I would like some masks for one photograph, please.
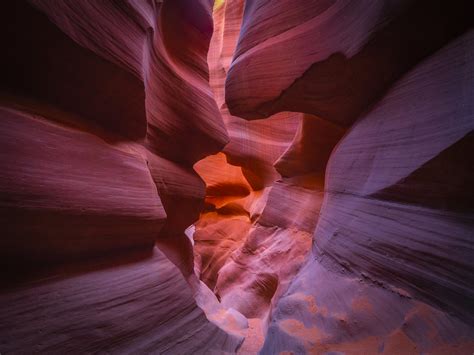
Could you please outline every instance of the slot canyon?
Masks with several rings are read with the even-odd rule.
[[[474,37],[472,1],[464,0],[0,0],[2,54],[0,69],[0,207],[1,225],[0,354],[390,354],[474,354]]]

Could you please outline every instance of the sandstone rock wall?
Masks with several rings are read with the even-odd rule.
[[[384,98],[354,124],[332,154],[327,168],[325,198],[315,233],[312,257],[275,308],[263,353],[286,350],[349,351],[417,353],[421,352],[444,353],[452,351],[468,353],[472,347],[471,287],[473,271],[472,260],[472,210],[464,201],[472,199],[472,160],[461,152],[471,151],[474,123],[472,112],[472,59],[472,30],[417,66],[394,85]]]
[[[229,138],[210,90],[206,57],[213,28],[210,1],[115,1],[6,1],[0,5],[2,42],[6,50],[1,60],[0,162],[2,238],[1,243],[2,274],[0,352],[100,352],[207,353],[214,351],[235,351],[242,339],[237,335],[228,334],[209,321],[193,299],[194,292],[183,278],[193,276],[193,249],[185,231],[198,217],[204,203],[205,185],[192,168],[192,164],[207,155],[220,151]],[[178,269],[155,247],[156,243]]]
[[[472,20],[466,16],[467,2],[456,3],[413,1],[399,2],[303,1],[299,3],[248,1],[245,7],[241,32],[225,84],[225,100],[231,113],[247,119],[263,118],[287,110],[316,115],[303,121],[292,144],[274,165],[284,179],[298,185],[308,183],[300,175],[311,173],[319,177],[318,189],[325,199],[314,225],[313,249],[305,265],[273,307],[262,354],[289,351],[294,353],[338,351],[352,353],[393,353],[448,352],[454,349],[467,353],[472,349],[472,293],[468,285],[472,284],[472,161],[464,152],[471,151],[473,126],[472,101]],[[310,216],[308,205],[298,204],[283,194],[274,199],[287,204],[275,208],[272,225],[296,223],[301,215]],[[271,191],[278,191],[279,181]],[[271,209],[270,197],[266,209]]]
[[[474,35],[469,1],[415,0],[362,1],[342,0],[124,0],[120,1],[22,0],[0,3],[0,36],[4,49],[0,61],[0,210],[1,227],[0,353],[122,352],[171,354],[256,353],[440,354],[473,352],[473,239]]]

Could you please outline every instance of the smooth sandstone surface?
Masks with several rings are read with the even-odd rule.
[[[88,133],[49,122],[43,118],[2,107],[0,111],[0,130],[3,137],[0,141],[1,191],[1,219],[4,230],[0,249],[2,264],[14,263],[22,267],[36,263],[112,253],[123,248],[151,248],[166,218],[166,214],[143,157],[132,152],[125,152],[109,145],[101,139]]]
[[[210,72],[210,84],[229,135],[229,142],[219,156],[209,157],[194,165],[206,184],[206,206],[196,226],[196,231],[194,235],[196,256],[202,280],[213,290],[225,308],[234,308],[257,323],[267,316],[273,300],[286,289],[290,281],[302,264],[310,246],[311,225],[315,224],[322,196],[314,187],[314,178],[305,179],[306,185],[303,189],[293,182],[280,181],[281,177],[274,165],[290,147],[304,116],[299,113],[283,112],[265,120],[249,122],[229,114],[224,101],[224,82],[238,37],[243,12],[243,1],[228,1],[214,5],[215,30],[211,41],[208,57]],[[281,196],[287,200],[288,210],[282,210]],[[304,205],[312,210],[306,214],[307,222],[303,221]],[[281,221],[282,212],[287,214],[287,223]],[[246,335],[253,339],[261,339],[253,334]],[[260,346],[251,342],[254,349]],[[291,222],[300,213],[300,217]]]
[[[237,313],[228,312],[224,319],[208,319],[192,298],[200,299],[200,306],[206,308],[204,292],[193,284],[194,264],[193,246],[184,231],[197,219],[204,204],[205,184],[191,167],[194,162],[221,149],[227,141],[227,134],[208,83],[207,50],[212,32],[211,1],[169,1],[152,4],[144,1],[105,2],[45,1],[2,3],[2,40],[8,49],[2,59],[0,144],[2,148],[1,158],[2,258],[2,317],[1,346],[0,352],[110,352],[191,353],[234,352],[243,339],[235,330],[245,326]],[[122,265],[134,252],[139,254],[132,264]],[[103,270],[102,264],[111,257],[117,262]],[[55,277],[61,268],[72,269],[74,274],[60,272],[59,282]],[[145,257],[154,250],[154,257]]]
[[[341,125],[350,125],[368,106],[382,95],[392,83],[421,60],[473,25],[467,10],[469,1],[460,1],[450,4],[443,1],[350,1],[320,1],[304,0],[297,3],[287,0],[272,1],[255,0],[246,2],[242,27],[235,55],[227,76],[225,92],[226,102],[231,113],[249,119],[263,118],[282,111],[292,111],[309,113]]]
[[[473,32],[470,31],[421,63],[393,86],[386,96],[352,126],[333,151],[326,172],[325,197],[315,232],[312,256],[275,307],[262,353],[272,353],[286,350],[321,353],[328,351],[366,352],[443,353],[454,351],[467,354],[473,346],[472,315],[472,249],[473,213],[466,200],[472,201],[472,189],[468,183],[472,178],[472,160],[461,152],[471,146],[474,123],[472,115],[473,80],[472,47]]]
[[[473,230],[474,34],[469,1],[415,0],[390,1],[353,0],[123,0],[119,1],[21,0],[0,3],[0,36],[4,50],[0,59],[0,194],[1,228],[0,353],[16,353],[289,354],[473,354],[474,348],[472,305],[474,298]]]
[[[461,318],[472,321],[469,306],[472,296],[472,225],[473,210],[464,202],[472,197],[470,186],[473,159],[461,153],[462,147],[470,151],[473,141],[474,122],[472,116],[473,109],[474,65],[468,59],[474,55],[474,32],[470,31],[425,61],[399,81],[377,105],[354,125],[335,150],[328,166],[325,208],[329,214],[323,214],[315,234],[316,245],[329,257],[335,257],[342,265],[347,258],[353,268],[365,270],[374,278],[389,281],[409,290],[420,298],[455,313]],[[403,101],[404,110],[399,110]],[[357,221],[363,219],[363,226]],[[396,191],[394,198],[391,191]]]
[[[174,243],[174,239],[183,240],[184,230],[197,219],[204,200],[204,184],[189,166],[203,156],[220,150],[228,138],[208,83],[206,56],[212,29],[211,3],[204,1],[191,3],[166,1],[153,6],[145,2],[110,3],[58,1],[39,1],[21,1],[3,5],[4,27],[2,34],[11,49],[2,59],[2,67],[6,80],[2,80],[2,101],[5,105],[96,136],[104,140],[103,151],[109,145],[111,154],[117,151],[126,151],[137,157],[136,168],[144,172],[142,180],[152,179],[157,187],[148,186],[150,191],[137,212],[155,204],[166,211],[168,216],[160,237]],[[94,165],[94,146],[85,147],[75,152],[74,141],[64,137],[63,144],[70,150],[64,157],[73,168],[99,170]],[[157,223],[149,230],[146,223],[136,230],[137,247],[152,246],[160,231]],[[126,168],[130,163],[125,163],[125,167],[117,171],[119,178],[110,171],[109,179],[121,181],[123,175],[137,175]],[[28,159],[36,160],[26,154],[11,157],[18,160],[23,172],[28,173]],[[150,211],[144,219],[164,221],[164,211],[156,209],[154,217]],[[2,140],[9,144],[20,144],[27,136],[16,139],[12,132]],[[73,154],[88,153],[93,159],[88,167],[85,156],[75,163]],[[31,184],[40,184],[40,179],[47,179],[48,171],[34,170],[38,177]],[[116,212],[104,209],[103,214],[112,221]],[[45,165],[54,158],[45,147]],[[20,17],[25,16],[28,26],[18,27]],[[45,51],[42,44],[55,43],[51,50]],[[113,248],[128,247],[119,239]],[[107,166],[103,167],[102,178],[106,179]],[[115,201],[112,197],[109,204],[116,209]],[[184,90],[185,94],[172,91],[177,88]],[[72,196],[64,195],[65,205]],[[189,41],[191,46],[175,45]],[[91,208],[96,195],[91,194]],[[135,203],[140,203],[139,195],[134,198]],[[50,162],[59,168],[61,162]],[[192,257],[186,265],[192,268]],[[122,192],[117,193],[127,194],[124,183]],[[120,233],[130,233],[130,229],[124,229]],[[81,216],[81,209],[72,213]],[[139,223],[131,218],[127,223]],[[95,249],[84,244],[83,249]],[[102,208],[98,199],[96,209]],[[16,190],[12,185],[5,190]],[[190,10],[197,15],[190,17]],[[135,208],[131,200],[130,210]],[[51,193],[43,190],[44,196]],[[111,237],[103,236],[100,241]]]
[[[207,354],[233,351],[239,343],[238,337],[230,336],[208,321],[204,313],[197,306],[190,290],[178,270],[156,247],[150,256],[138,260],[131,260],[124,264],[111,263],[99,269],[97,264],[85,265],[86,271],[79,269],[68,273],[61,273],[35,283],[5,291],[0,296],[0,316],[2,320],[0,327],[2,353],[61,353],[68,352],[81,353],[116,352],[162,354],[190,353]]]

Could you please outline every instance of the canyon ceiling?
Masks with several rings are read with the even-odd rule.
[[[470,0],[58,0],[13,0],[0,2],[2,52],[0,62],[0,213],[1,223],[0,354],[58,353],[174,354],[474,354],[474,19]]]

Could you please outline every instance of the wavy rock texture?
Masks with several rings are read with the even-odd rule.
[[[192,168],[193,162],[222,149],[229,138],[210,89],[206,56],[212,32],[211,1],[129,1],[117,2],[32,0],[1,3],[2,41],[8,49],[2,59],[0,144],[1,148],[1,202],[3,234],[1,239],[2,277],[10,287],[0,293],[2,321],[0,352],[97,352],[204,353],[236,350],[243,338],[236,333],[243,323],[229,328],[232,336],[209,321],[193,299],[195,294],[200,305],[219,309],[194,280],[193,247],[184,231],[197,219],[204,204],[205,184]],[[214,317],[213,322],[223,326],[240,316]],[[130,263],[123,264],[136,251],[140,255]],[[104,269],[102,264],[110,258],[116,261]],[[55,271],[67,266],[73,273]],[[153,249],[156,243],[162,251]],[[154,250],[153,257],[145,257]]]
[[[441,1],[350,1],[321,1],[303,0],[296,5],[290,0],[272,2],[258,0],[247,2],[240,36],[234,59],[227,78],[225,96],[231,114],[253,119],[267,117],[277,112],[290,111],[310,113],[339,124],[350,125],[367,106],[384,92],[390,84],[419,61],[465,30],[471,20],[466,11],[469,1],[461,1],[451,4]]]
[[[318,260],[311,260],[305,266],[290,287],[287,293],[281,297],[275,308],[261,353],[266,354],[282,352],[325,354],[329,352],[339,352],[351,354],[416,354],[423,353],[444,354],[453,352],[467,354],[472,351],[473,345],[472,328],[446,313],[414,299],[404,291],[376,282],[364,277],[354,277],[338,264],[330,266],[330,262],[322,263]]]
[[[2,351],[6,353],[54,353],[63,352],[86,353],[109,352],[173,354],[180,353],[193,353],[206,354],[235,349],[239,342],[238,338],[230,336],[208,321],[202,311],[196,306],[191,292],[178,270],[156,247],[150,257],[130,261],[124,265],[113,263],[105,265],[99,270],[97,264],[81,265],[82,269],[93,269],[88,271],[74,269],[67,273],[61,272],[51,279],[42,280],[30,285],[11,289],[0,295],[0,315],[2,319],[0,330],[2,337]]]
[[[227,135],[209,88],[206,57],[212,30],[211,3],[204,0],[192,2],[185,0],[160,2],[153,6],[146,2],[124,2],[119,5],[86,1],[78,7],[74,1],[52,1],[34,0],[33,4],[45,12],[63,31],[85,47],[89,48],[101,56],[120,64],[139,77],[144,82],[147,120],[147,146],[154,152],[168,159],[182,163],[191,164],[209,154],[219,151],[227,141]],[[95,22],[89,20],[96,17],[105,21]],[[192,46],[183,46],[182,43],[192,43]]]
[[[263,118],[287,110],[313,114],[302,116],[292,142],[271,165],[280,176],[259,185],[270,189],[265,206],[255,224],[277,228],[314,231],[312,254],[285,293],[275,295],[262,353],[324,353],[332,351],[354,353],[444,353],[457,350],[468,354],[473,348],[472,318],[469,309],[473,296],[469,286],[472,282],[472,183],[471,160],[460,153],[471,150],[473,125],[472,104],[472,33],[463,34],[473,23],[466,15],[467,1],[450,4],[440,1],[366,2],[336,1],[267,2],[246,1],[240,34],[230,68],[226,68],[225,101],[220,110],[248,119]],[[243,255],[234,253],[231,260],[219,273],[216,290],[231,264],[239,264],[239,269],[230,280],[242,278]],[[228,161],[245,167],[229,153]],[[260,255],[266,253],[249,247],[251,253]],[[260,177],[265,169],[254,169]],[[308,188],[316,192],[298,194]],[[263,283],[269,289],[268,276]],[[261,267],[253,264],[257,274]]]
[[[425,60],[396,83],[382,99],[353,125],[332,153],[326,173],[325,199],[314,236],[313,256],[275,307],[262,353],[285,351],[322,353],[326,351],[404,353],[443,353],[452,352],[469,353],[473,347],[472,316],[470,310],[473,297],[471,287],[473,274],[472,253],[472,209],[467,201],[472,201],[472,160],[461,153],[471,150],[474,125],[472,113],[473,75],[472,57],[474,32],[470,31]]]
[[[37,0],[31,3],[45,13],[47,17],[26,2],[4,3],[5,27],[18,33],[18,37],[7,39],[13,49],[5,59],[5,71],[8,80],[4,81],[5,101],[13,101],[14,106],[29,112],[39,112],[46,118],[95,134],[118,147],[116,142],[121,142],[120,149],[132,150],[140,159],[149,181],[150,173],[169,216],[163,229],[162,238],[169,238],[176,235],[184,239],[184,231],[198,216],[204,195],[204,186],[199,177],[188,166],[202,156],[220,150],[227,140],[226,132],[207,83],[207,66],[205,58],[212,30],[211,5],[207,2],[193,3],[192,9],[184,2],[166,2],[151,6],[145,2],[132,2],[119,5],[108,3],[59,1],[49,2]],[[41,50],[39,43],[60,42],[52,53]],[[121,111],[121,103],[129,107],[139,107],[141,111],[116,114],[109,109]],[[148,151],[121,134],[122,130],[109,130],[109,125],[122,129],[137,142],[141,142]],[[16,29],[21,16],[27,17],[30,28]],[[148,130],[136,135],[129,127],[138,123]],[[13,78],[25,69],[39,76]],[[177,39],[192,42],[197,47],[176,46]],[[161,202],[153,188],[148,198],[154,199],[161,209]],[[80,80],[82,84],[63,83],[70,78]],[[99,91],[107,94],[108,102],[100,99]],[[173,92],[167,85],[175,89],[183,89],[186,93]],[[168,110],[166,114],[153,112],[157,109]],[[164,215],[162,210],[155,219],[163,219]],[[108,122],[94,119],[100,114],[101,119],[112,120]],[[43,79],[44,72],[48,73],[50,80]],[[96,91],[92,100],[90,87]],[[176,99],[181,96],[180,104],[177,108]],[[83,85],[90,78],[91,86]],[[73,151],[74,142],[67,142]],[[71,107],[73,100],[78,100],[75,106]],[[173,128],[165,119],[172,120]],[[191,10],[198,15],[190,17]],[[115,82],[121,78],[127,82]],[[46,189],[43,194],[50,194]]]
[[[243,353],[260,349],[263,339],[259,333],[262,321],[268,316],[271,306],[288,287],[290,282],[303,263],[310,247],[312,233],[316,224],[323,197],[324,170],[330,152],[344,131],[335,124],[329,124],[314,116],[288,112],[279,113],[266,120],[248,122],[241,118],[230,115],[224,101],[224,83],[235,47],[243,13],[243,1],[226,1],[216,5],[214,9],[215,30],[211,42],[208,56],[211,86],[229,135],[230,141],[219,155],[207,158],[195,164],[195,168],[206,183],[206,207],[198,222],[194,236],[197,265],[201,278],[217,296],[225,308],[237,310],[250,319],[250,326],[247,338],[240,351]],[[323,137],[320,155],[314,156],[311,152],[311,133]]]
[[[196,226],[195,239],[195,248],[202,280],[213,290],[225,308],[234,308],[249,318],[263,318],[267,313],[274,295],[284,289],[302,262],[301,255],[308,251],[310,238],[308,233],[282,230],[272,225],[278,219],[271,215],[271,206],[278,203],[276,198],[269,199],[278,193],[272,186],[280,177],[273,165],[290,145],[303,115],[296,113],[282,113],[266,121],[249,122],[229,114],[223,99],[224,81],[238,37],[243,8],[243,1],[232,2],[216,3],[214,10],[215,29],[208,56],[211,86],[229,134],[230,141],[220,155],[206,158],[194,166],[206,183],[206,208]],[[259,223],[265,214],[269,222],[268,227]]]
[[[54,124],[42,118],[11,109],[1,108],[1,166],[2,224],[6,229],[1,241],[1,262],[24,264],[42,263],[46,261],[61,260],[114,252],[126,248],[151,248],[166,218],[165,212],[143,157],[136,153],[123,151],[88,133]]]
[[[4,50],[0,60],[0,198],[2,286],[0,300],[0,353],[92,353],[247,354],[376,354],[471,354],[474,350],[473,305],[473,173],[474,31],[467,1],[415,0],[394,1],[308,0],[124,0],[120,1],[23,0],[0,3],[0,36]]]
[[[472,282],[471,246],[473,210],[466,204],[473,196],[470,188],[472,159],[462,155],[463,148],[469,151],[473,143],[474,122],[472,118],[473,103],[469,98],[473,95],[474,66],[468,59],[474,55],[474,32],[471,31],[437,53],[403,77],[372,110],[357,122],[335,150],[328,167],[326,210],[337,209],[338,213],[327,213],[336,220],[321,219],[316,232],[316,244],[327,256],[334,257],[341,263],[350,257],[352,267],[366,270],[379,280],[388,274],[398,286],[408,289],[418,297],[447,309],[466,319],[471,317],[467,309],[470,300],[474,296],[469,286]],[[354,224],[351,231],[345,234],[346,225],[354,223],[351,216],[356,210],[359,215],[368,214],[375,210],[379,211],[371,217],[364,218],[364,225],[361,230]],[[334,249],[336,244],[352,245],[350,256]],[[403,222],[395,231],[389,232],[391,223]],[[439,260],[454,260],[449,268]],[[385,137],[390,137],[395,143],[389,146]],[[395,222],[381,222],[390,216]],[[399,108],[402,104],[406,107],[401,113]],[[339,209],[342,204],[349,207]],[[359,244],[364,250],[357,250]]]

